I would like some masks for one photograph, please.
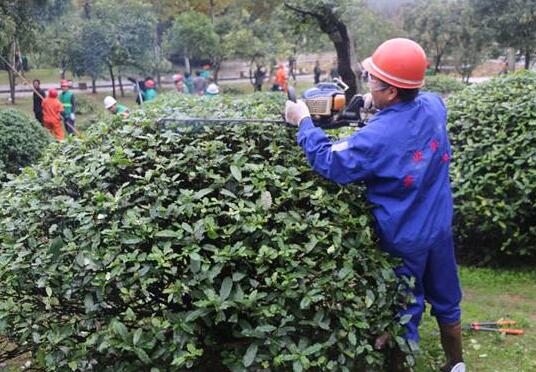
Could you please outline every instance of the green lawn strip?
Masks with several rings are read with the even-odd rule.
[[[24,78],[30,82],[34,79],[39,79],[43,83],[53,83],[57,82],[58,86],[61,79],[60,70],[52,68],[46,68],[42,69],[32,69],[24,73]],[[65,74],[65,78],[77,82],[85,82],[89,84],[91,83],[91,78],[83,76],[84,77],[73,77],[71,72],[67,71]],[[0,71],[0,85],[5,85],[9,84],[8,76],[7,71]],[[21,78],[18,76],[16,81],[18,85],[22,85],[23,83]]]
[[[473,268],[461,267],[460,273],[464,294],[464,299],[462,303],[462,322],[467,323],[481,321],[495,321],[501,319],[510,319],[519,322],[515,327],[525,329],[525,336],[508,335],[503,336],[497,333],[469,331],[464,331],[464,354],[469,371],[536,371],[536,311],[536,272],[527,270],[516,271]],[[426,313],[421,329],[421,346],[422,354],[418,357],[417,372],[435,370],[440,366],[444,358],[439,339],[439,335],[435,319]]]

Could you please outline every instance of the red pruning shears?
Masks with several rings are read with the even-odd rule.
[[[523,335],[524,331],[521,329],[505,328],[509,326],[516,325],[517,323],[516,321],[508,320],[500,320],[502,321],[490,322],[475,322],[465,325],[464,329],[479,331],[497,332],[505,334],[516,335]]]

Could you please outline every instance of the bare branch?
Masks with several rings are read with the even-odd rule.
[[[294,5],[292,5],[285,0],[284,3],[285,7],[286,7],[291,10],[298,13],[309,16],[319,19],[323,17],[323,15],[319,13],[315,13],[307,10],[302,9]]]

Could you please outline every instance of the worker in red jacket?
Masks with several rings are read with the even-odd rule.
[[[63,130],[62,123],[62,115],[64,111],[64,107],[58,99],[58,93],[56,89],[52,88],[48,90],[48,94],[46,98],[42,100],[43,123],[44,125],[56,139],[60,141],[63,140],[65,135]]]
[[[283,64],[279,64],[276,72],[275,79],[275,85],[276,85],[280,88],[278,89],[283,91],[286,93],[288,90],[288,84],[287,82],[288,78]]]

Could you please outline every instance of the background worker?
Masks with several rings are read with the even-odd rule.
[[[266,72],[263,67],[263,66],[258,65],[254,73],[254,85],[255,91],[262,91],[262,86],[264,82],[266,76]]]
[[[45,91],[44,90],[40,88],[40,80],[36,79],[33,82],[34,91],[33,94],[33,110],[36,120],[40,122],[43,126],[43,120],[42,103],[43,99],[46,95]]]
[[[74,93],[70,89],[71,83],[67,80],[61,80],[60,86],[62,91],[59,96],[59,100],[62,104],[64,108],[63,116],[66,132],[71,135],[75,133],[75,119],[76,105]]]
[[[279,64],[276,73],[274,81],[274,87],[274,89],[277,85],[277,90],[281,90],[285,92],[285,94],[288,90],[287,80],[288,80],[286,72],[283,64]]]
[[[120,104],[112,97],[110,96],[106,96],[104,100],[104,105],[106,109],[110,112],[115,115],[121,115],[125,118],[129,116],[129,111],[127,107]]]
[[[42,102],[43,121],[44,125],[56,139],[60,141],[64,139],[64,134],[61,117],[64,111],[64,107],[58,99],[58,93],[56,89],[53,88],[48,90],[48,94],[46,98]]]
[[[195,94],[195,90],[192,77],[190,73],[189,72],[185,72],[184,77],[184,84],[189,94]]]
[[[209,78],[208,81],[209,83],[205,92],[205,95],[211,97],[218,95],[219,95],[220,91],[219,87],[218,86],[212,78]]]
[[[199,75],[208,80],[212,75],[212,73],[210,69],[211,66],[207,64],[203,66],[203,69]]]
[[[415,277],[414,294],[416,301],[400,312],[400,316],[411,315],[405,336],[407,342],[419,342],[418,326],[427,300],[432,306],[432,314],[438,321],[442,344],[447,360],[441,371],[464,372],[460,318],[461,291],[455,259],[451,224],[453,207],[449,178],[449,163],[451,152],[446,126],[447,111],[441,98],[431,93],[418,93],[423,85],[427,61],[424,50],[416,43],[407,39],[393,39],[385,42],[363,64],[370,77],[368,84],[370,94],[366,99],[380,110],[371,118],[366,126],[349,137],[333,143],[323,130],[313,125],[307,105],[303,102],[287,102],[286,117],[288,122],[300,126],[297,139],[313,169],[326,178],[341,184],[363,180],[368,190],[368,199],[375,207],[373,211],[375,217],[382,250],[402,260],[402,265],[395,270],[398,276]],[[403,371],[404,353],[394,350],[389,371]],[[377,339],[376,347],[381,348],[388,339],[384,334]]]
[[[202,76],[201,71],[196,71],[196,76],[193,80],[193,83],[195,94],[200,96],[204,95],[205,91],[208,86],[207,80]]]
[[[155,99],[157,95],[157,93],[155,89],[155,84],[154,80],[150,79],[146,79],[145,82],[144,87],[145,85],[145,90],[141,92],[144,103]]]
[[[313,68],[314,79],[314,83],[317,84],[320,82],[320,79],[322,72],[319,61],[317,60],[315,63],[314,70]]]
[[[181,74],[175,74],[174,76],[173,74],[173,79],[177,93],[189,93],[187,86],[184,83],[184,76]]]

